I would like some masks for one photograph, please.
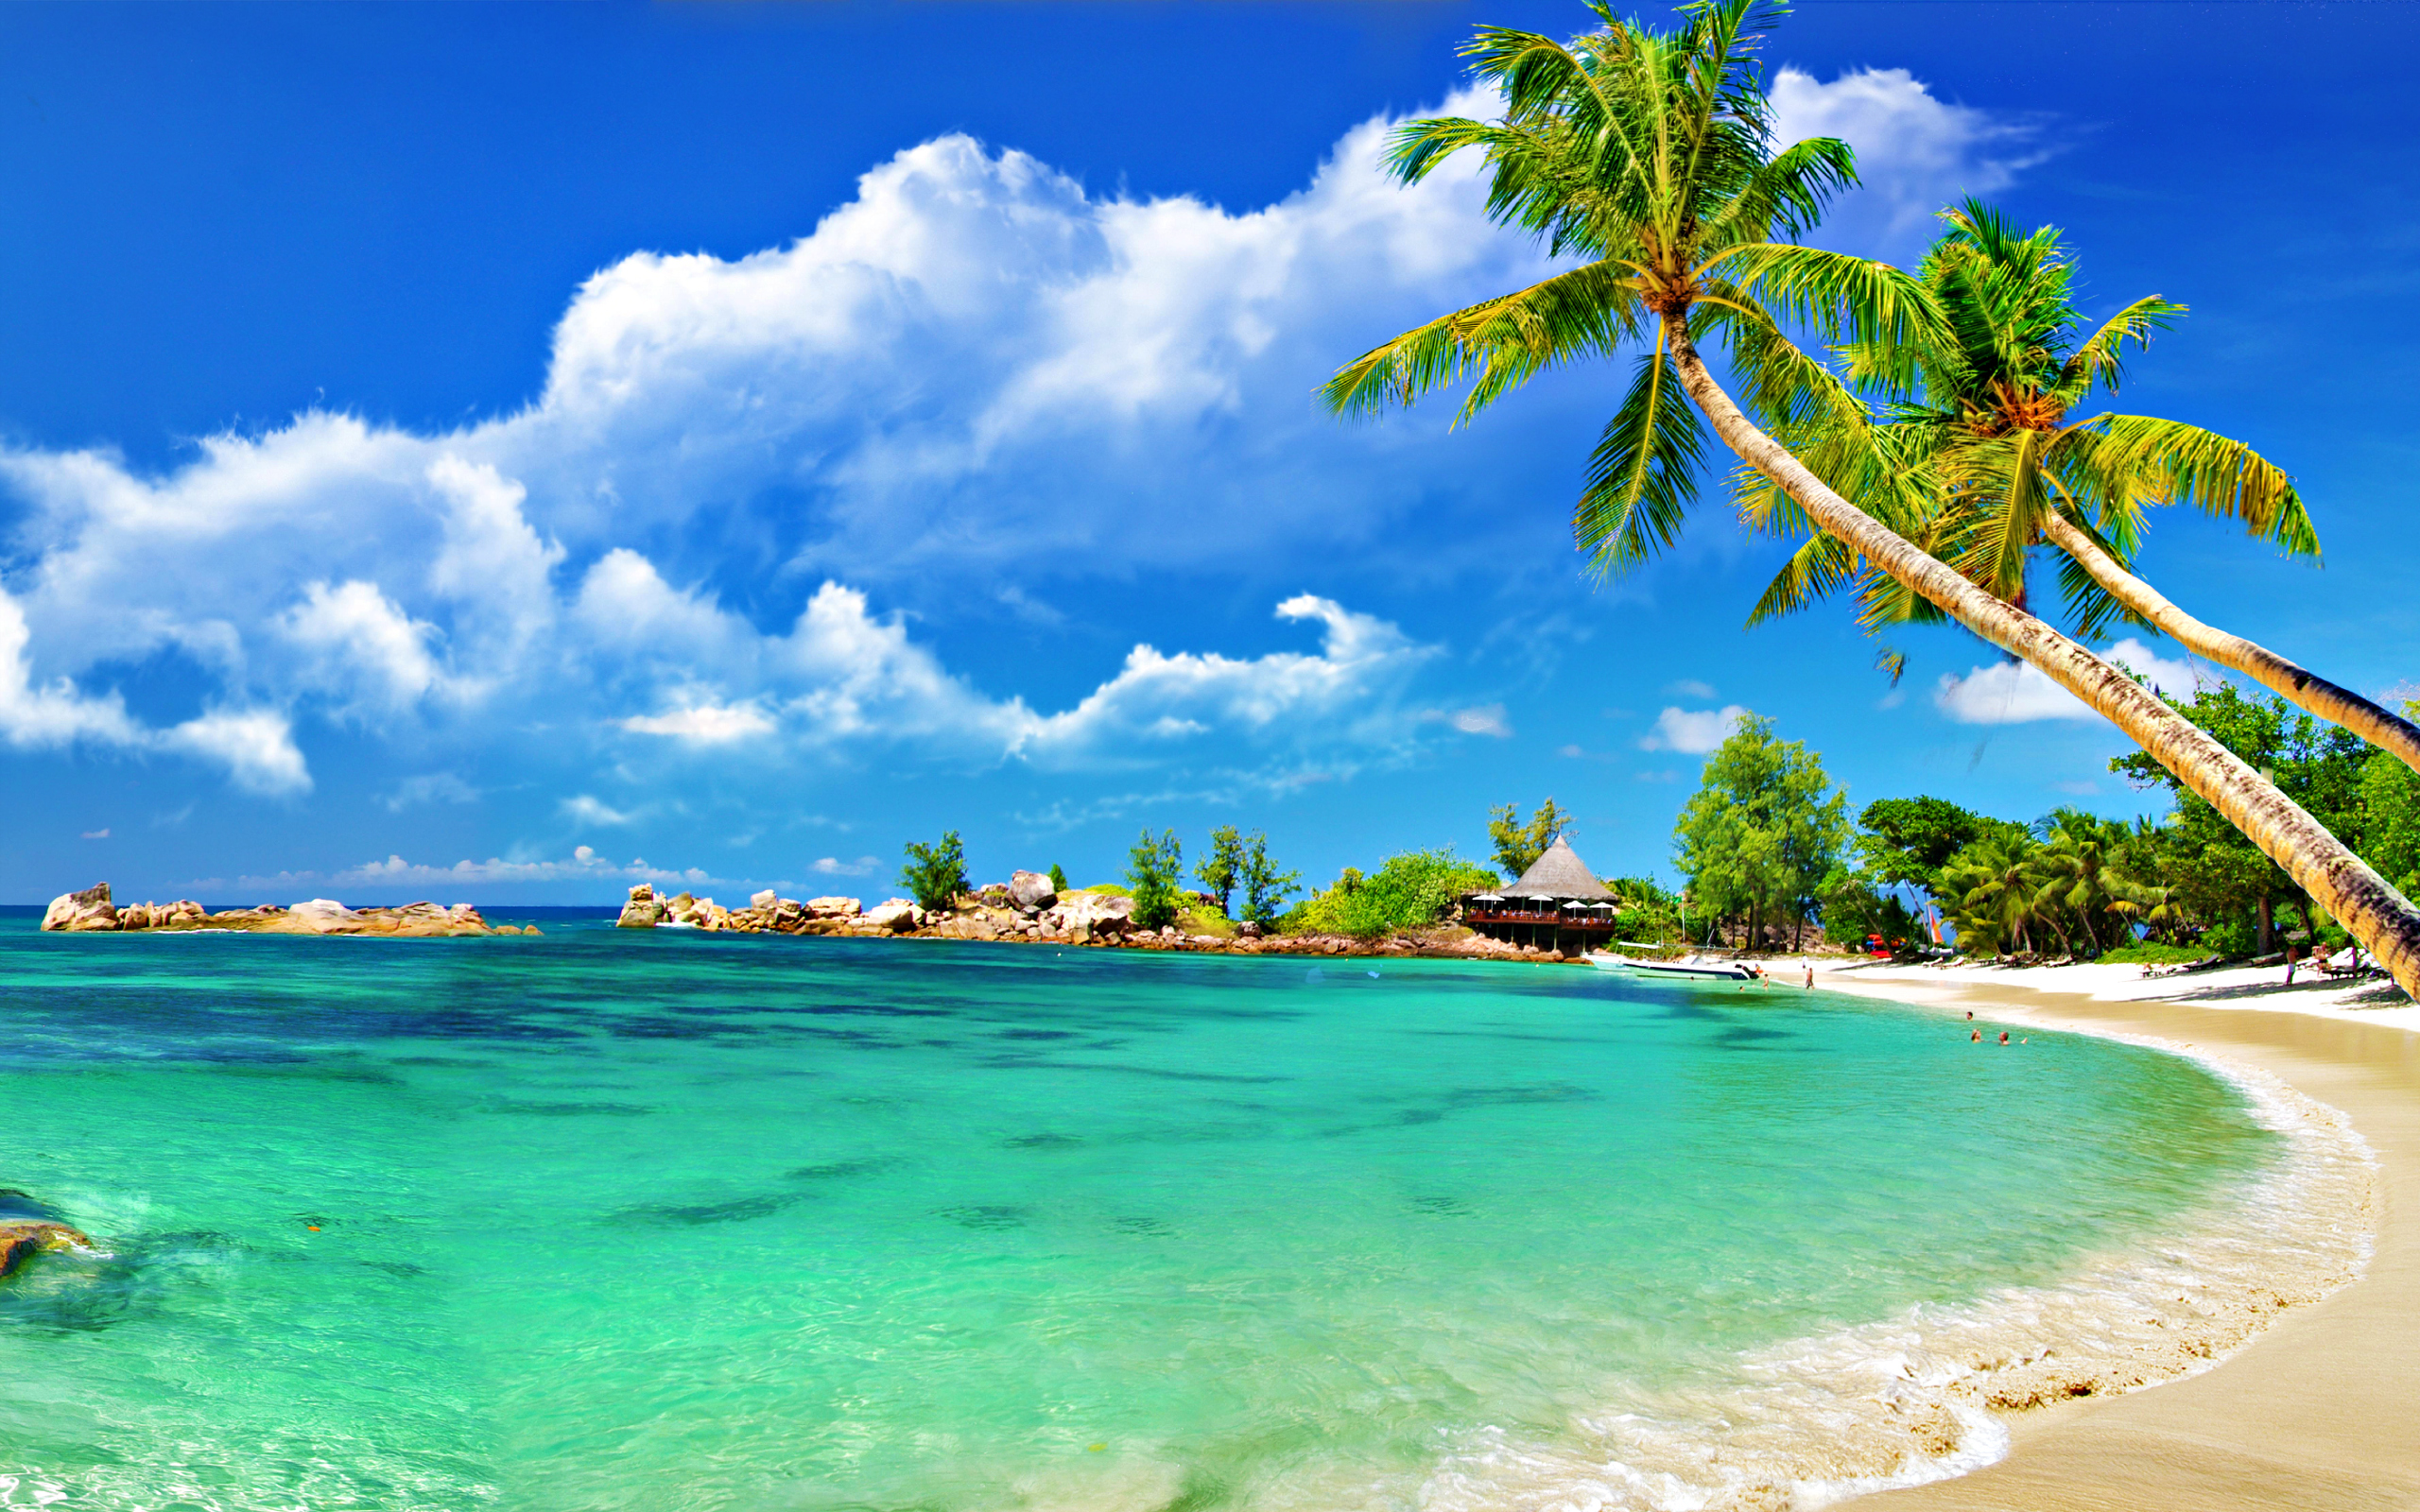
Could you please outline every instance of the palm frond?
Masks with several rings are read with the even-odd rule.
[[[1807,541],[1793,553],[1762,593],[1745,623],[1752,627],[1785,614],[1800,611],[1858,582],[1863,568],[1862,558],[1851,547],[1832,536],[1820,534]]]
[[[2079,404],[2096,386],[2114,395],[2123,382],[2122,360],[2125,344],[2131,340],[2137,348],[2147,347],[2153,333],[2172,328],[2188,308],[2153,295],[2135,300],[2107,320],[2064,361],[2050,388],[2067,404]]]
[[[1694,503],[1706,436],[1696,410],[1684,392],[1669,358],[1661,350],[1641,355],[1629,391],[1591,455],[1585,488],[1574,512],[1574,539],[1601,573],[1619,573],[1647,559],[1675,541],[1689,506]]]
[[[2318,556],[2321,550],[2318,536],[2290,476],[2245,444],[2195,426],[2151,417],[2110,415],[2088,423],[2106,440],[2094,450],[2094,467],[2161,502],[2188,504],[2214,517],[2237,520],[2292,555]]]
[[[1640,334],[1640,307],[1626,269],[1600,262],[1554,276],[1515,293],[1491,299],[1429,321],[1353,360],[1322,387],[1322,397],[1331,409],[1342,413],[1370,413],[1468,378],[1471,384],[1460,415],[1464,421],[1510,389],[1547,368],[1582,357],[1608,355]]]

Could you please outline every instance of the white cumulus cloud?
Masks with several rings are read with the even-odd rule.
[[[1704,754],[1715,750],[1751,712],[1737,704],[1711,711],[1688,711],[1672,705],[1663,709],[1650,733],[1638,741],[1640,748],[1651,750],[1668,749],[1689,754]]]
[[[2031,124],[1935,97],[1927,86],[1904,68],[1866,68],[1847,72],[1826,84],[1800,69],[1785,66],[1774,75],[1772,91],[1777,139],[1785,143],[1821,136],[1839,137],[1855,149],[1861,186],[1841,199],[1824,227],[1823,241],[1873,255],[1904,255],[1934,234],[1933,214],[1965,194],[1990,195],[2013,183],[2017,173],[2044,156]]]
[[[1549,267],[1528,239],[1489,223],[1475,157],[1406,189],[1384,167],[1390,119],[1351,129],[1300,191],[1256,210],[1096,194],[1029,156],[950,134],[902,151],[861,176],[855,197],[794,240],[738,258],[633,252],[571,292],[536,400],[510,414],[425,433],[319,411],[258,434],[206,437],[182,466],[146,471],[107,449],[0,448],[13,533],[0,576],[0,739],[16,747],[194,757],[263,795],[308,791],[310,741],[347,724],[444,762],[512,738],[558,754],[564,764],[798,760],[878,742],[950,762],[1019,760],[1052,768],[1169,762],[1218,747],[1230,765],[1330,773],[1431,730],[1503,733],[1503,717],[1457,688],[1411,692],[1440,662],[1396,625],[1306,593],[1278,611],[1319,631],[1320,647],[1231,657],[1209,647],[1140,645],[1055,713],[953,669],[909,623],[974,605],[1040,620],[1046,579],[1259,565],[1284,554],[1411,552],[1410,514],[1460,530],[1476,558],[1510,517],[1488,489],[1441,485],[1438,457],[1464,445],[1437,424],[1340,425],[1307,397],[1340,358],[1438,311],[1530,281]],[[1785,71],[1776,93],[1787,129],[1848,134],[1901,208],[2014,161],[2003,129],[1898,74],[1864,73],[1825,84]],[[141,714],[114,690],[139,666],[209,712],[177,724]],[[1551,387],[1491,424],[1555,429],[1596,403]],[[405,784],[389,806],[458,797]],[[1488,99],[1465,93],[1443,108],[1485,114]]]
[[[1975,668],[1965,675],[1943,675],[1933,694],[1936,706],[1957,723],[1988,725],[2015,724],[2048,720],[2093,721],[2102,717],[2028,662],[2007,661]],[[2100,657],[2148,679],[2154,689],[2175,696],[2187,696],[2206,683],[2218,681],[2191,662],[2160,658],[2137,639],[2119,641],[2100,653]]]

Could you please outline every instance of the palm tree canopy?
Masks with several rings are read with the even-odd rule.
[[[1403,180],[1416,182],[1468,147],[1485,159],[1490,217],[1537,236],[1551,253],[1582,261],[1536,284],[1439,317],[1366,352],[1339,370],[1322,395],[1339,412],[1368,413],[1462,382],[1464,421],[1544,369],[1637,350],[1632,382],[1592,455],[1574,524],[1579,543],[1604,570],[1624,570],[1671,543],[1695,495],[1705,434],[1668,358],[1664,321],[1699,311],[1706,327],[1720,326],[1752,390],[1778,397],[1813,391],[1814,364],[1782,335],[1780,321],[1797,322],[1829,338],[1890,347],[1920,306],[1907,275],[1884,265],[1797,245],[1834,193],[1856,182],[1853,153],[1836,138],[1808,139],[1775,150],[1757,44],[1784,9],[1766,0],[1699,0],[1665,31],[1618,18],[1604,0],[1588,0],[1600,27],[1564,42],[1523,30],[1483,26],[1461,50],[1476,77],[1499,90],[1505,113],[1493,123],[1454,116],[1415,120],[1399,129],[1389,161]]]
[[[2318,540],[2290,477],[2245,444],[2179,421],[2113,412],[2073,417],[2098,392],[2114,395],[2123,381],[2125,356],[2183,318],[2185,307],[2154,296],[2135,300],[2095,326],[2078,307],[2074,264],[2054,226],[2021,235],[2001,213],[1973,198],[1942,214],[1948,229],[1921,262],[1916,279],[1928,308],[1901,342],[1852,341],[1840,348],[1841,376],[1806,374],[1811,390],[1775,421],[1786,441],[1822,477],[1999,598],[2025,603],[2029,559],[2047,512],[2055,510],[2121,563],[2140,547],[2147,507],[2184,503],[2239,524],[2291,554],[2317,555]],[[1741,473],[1737,500],[1751,524],[1789,538],[1810,537],[1775,577],[1751,620],[1789,611],[1855,583],[1868,627],[1937,619],[1939,613],[1832,540],[1816,535],[1766,478]],[[2135,619],[2070,558],[2061,558],[2060,585],[2080,628],[2089,638],[2117,618]]]

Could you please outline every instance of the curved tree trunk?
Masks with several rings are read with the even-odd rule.
[[[1932,603],[1966,628],[2033,666],[2109,720],[2251,839],[2363,943],[2409,994],[2420,998],[2420,910],[2248,765],[2120,671],[2040,620],[1993,596],[1842,498],[1789,452],[1756,427],[1709,373],[1688,336],[1685,316],[1666,316],[1663,333],[1686,391],[1731,450],[1772,480],[1824,530]]]
[[[2196,654],[2255,679],[2309,713],[2350,730],[2420,772],[2420,727],[2246,639],[2210,627],[2189,615],[2118,563],[2075,525],[2052,509],[2042,512],[2042,532],[2116,598]]]

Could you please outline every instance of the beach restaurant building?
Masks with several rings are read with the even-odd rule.
[[[1500,890],[1465,895],[1462,901],[1462,923],[1480,934],[1516,944],[1572,953],[1601,948],[1613,940],[1616,916],[1616,896],[1595,878],[1567,843],[1559,835],[1517,882]]]

